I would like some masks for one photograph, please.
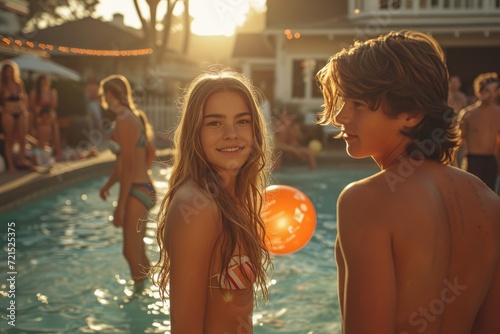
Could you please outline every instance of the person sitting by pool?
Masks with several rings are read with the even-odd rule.
[[[96,148],[92,147],[87,151],[74,150],[67,147],[65,150],[58,155],[53,153],[58,152],[59,143],[59,128],[57,124],[57,120],[54,117],[53,111],[49,108],[42,108],[34,115],[35,121],[33,122],[32,135],[27,135],[26,137],[31,147],[31,151],[28,151],[28,155],[30,155],[35,166],[48,167],[52,167],[55,161],[72,160],[76,160],[98,156],[98,152]]]
[[[413,31],[394,32],[363,42],[356,42],[353,46],[334,55],[316,75],[326,103],[319,124],[335,124],[342,128],[341,137],[345,140],[347,153],[354,158],[372,157],[382,170],[374,175],[348,185],[338,197],[337,236],[335,249],[338,271],[338,293],[344,333],[369,334],[381,333],[482,334],[500,333],[500,322],[498,314],[500,307],[500,198],[477,177],[450,165],[458,146],[459,134],[456,115],[447,103],[448,73],[441,48],[431,36]]]
[[[99,91],[101,96],[104,109],[110,108],[116,115],[115,126],[113,137],[118,147],[114,169],[108,180],[100,190],[100,197],[105,201],[109,195],[109,190],[117,181],[120,185],[117,205],[114,211],[113,220],[114,226],[123,228],[123,254],[130,268],[131,274],[135,284],[135,291],[140,292],[144,286],[143,282],[146,277],[150,267],[150,263],[146,253],[144,240],[146,228],[145,220],[149,211],[156,204],[156,192],[148,172],[156,156],[153,144],[153,134],[152,129],[144,113],[135,107],[129,82],[123,75],[111,75],[101,81]]]
[[[201,74],[190,83],[183,96],[181,119],[174,136],[175,151],[168,190],[158,214],[157,242],[160,248],[160,259],[152,272],[164,300],[169,296],[171,333],[225,333],[238,331],[252,334],[252,318],[255,294],[258,288],[267,298],[266,271],[270,263],[270,257],[264,242],[265,234],[264,223],[260,215],[262,196],[270,171],[265,120],[252,85],[249,80],[240,73],[225,69]]]
[[[311,170],[316,170],[317,166],[316,157],[314,153],[309,148],[302,145],[302,131],[299,122],[297,122],[296,117],[289,115],[285,110],[281,111],[273,122],[274,134],[274,148],[276,157],[276,161],[274,166],[274,170],[277,171],[281,170],[284,156],[291,159],[298,159],[307,163]]]

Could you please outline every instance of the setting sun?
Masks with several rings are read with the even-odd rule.
[[[245,21],[250,8],[250,5],[248,1],[205,1],[201,0],[191,5],[190,12],[194,19],[191,28],[193,32],[198,35],[223,35],[228,36],[233,35],[237,26],[241,26]]]
[[[265,6],[265,0],[190,0],[190,14],[192,18],[191,30],[193,34],[204,36],[213,35],[230,36],[235,33],[236,28],[244,24],[251,8],[261,11]],[[116,1],[112,0],[101,0],[96,10],[96,14],[102,17],[106,20],[111,20],[114,13],[120,13],[124,15],[124,23],[129,26],[139,29],[141,24],[132,0],[124,1],[120,2],[120,6],[116,6]],[[179,1],[174,10],[174,15],[181,15],[184,9],[184,5],[183,1]],[[163,17],[166,7],[166,1],[161,1],[158,10],[158,18]],[[149,9],[144,0],[139,2],[143,15],[148,17],[149,13]]]

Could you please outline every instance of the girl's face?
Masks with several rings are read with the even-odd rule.
[[[237,93],[229,91],[215,93],[209,97],[204,110],[200,136],[204,152],[209,162],[216,167],[219,172],[233,172],[238,170],[242,167],[249,157],[252,151],[253,135],[253,121],[251,111],[242,96]]]
[[[378,162],[381,161],[407,138],[399,132],[404,128],[404,124],[405,113],[400,114],[395,118],[390,118],[383,112],[382,107],[383,103],[374,111],[370,109],[367,102],[361,100],[349,99],[345,99],[345,103],[336,117],[336,122],[341,125],[346,146],[347,153],[354,158],[363,158],[371,156]]]
[[[6,65],[3,69],[3,70],[5,73],[5,77],[10,79],[13,78],[14,71],[12,67],[10,65]]]
[[[41,87],[45,88],[50,86],[50,82],[48,78],[45,77],[41,79],[41,84],[40,82]]]
[[[105,107],[109,107],[112,111],[117,112],[119,111],[115,108],[118,106],[119,106],[119,102],[116,98],[111,92],[110,90],[104,90],[103,97],[103,102],[105,102],[106,103],[102,106]]]

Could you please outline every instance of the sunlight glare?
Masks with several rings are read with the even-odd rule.
[[[204,36],[213,35],[220,35],[229,36],[234,35],[236,28],[243,25],[251,8],[261,12],[265,9],[266,4],[266,0],[191,0],[190,5],[190,14],[192,18],[191,30],[193,34]],[[118,8],[115,1],[111,0],[101,0],[96,9],[96,17],[99,16],[108,21],[112,19],[114,13],[118,12],[124,14],[124,23],[129,26],[138,29],[142,27],[132,1],[124,1]],[[184,3],[180,0],[176,5],[173,12],[174,16],[180,16],[184,11]],[[149,9],[144,0],[138,2],[145,19],[149,19]],[[166,2],[161,1],[158,8],[157,17],[160,21],[166,11]]]
[[[245,21],[248,13],[250,9],[250,5],[248,1],[230,1],[216,0],[214,1],[200,1],[190,6],[190,13],[194,19],[191,28],[193,33],[199,35],[220,35],[229,36],[234,34],[236,27],[241,26]]]

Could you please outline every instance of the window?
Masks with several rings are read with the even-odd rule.
[[[307,99],[316,98],[322,98],[322,94],[317,85],[315,77],[316,73],[327,63],[327,60],[321,59],[302,59],[298,60],[293,60],[293,67],[292,98],[303,98]]]

